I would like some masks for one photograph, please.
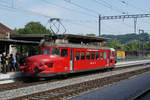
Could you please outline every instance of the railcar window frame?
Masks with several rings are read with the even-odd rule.
[[[95,51],[92,51],[91,54],[91,60],[95,60]]]
[[[38,53],[43,54],[43,48],[40,48],[40,52]]]
[[[68,56],[68,49],[65,49],[63,48],[61,49],[61,57],[67,57]],[[65,52],[62,52],[62,51],[65,51]],[[62,54],[64,54],[63,56]],[[65,51],[66,50],[66,51]]]
[[[103,55],[104,55],[102,51],[100,53],[100,59],[103,60],[104,59]]]
[[[50,53],[50,49],[46,49],[48,48],[44,49],[44,52],[42,51],[44,55],[49,55]]]
[[[76,61],[80,60],[80,51],[75,51],[75,59]]]
[[[81,60],[85,60],[85,51],[81,51]]]
[[[51,55],[56,55],[56,56],[60,56],[60,48],[51,48]],[[56,50],[59,50],[58,52]],[[55,50],[55,51],[54,50]]]
[[[90,55],[91,55],[90,51],[86,51],[86,60],[90,60]]]
[[[96,51],[96,60],[99,60],[100,58],[100,52],[98,51]]]

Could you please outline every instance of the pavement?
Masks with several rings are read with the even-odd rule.
[[[147,73],[143,74],[142,74],[130,79],[126,80],[116,83],[113,84],[100,89],[94,91],[89,93],[84,94],[80,96],[75,97],[69,100],[134,100],[134,99],[136,96],[141,94],[141,92],[145,91],[145,90],[150,88],[150,72]],[[150,98],[148,97],[144,100],[150,100]]]
[[[21,76],[20,72],[9,72],[6,74],[0,73],[0,84],[9,83],[14,82],[16,78],[20,77]],[[150,62],[150,60],[139,60],[137,61],[132,61],[118,62],[116,65],[116,67],[124,67],[130,65],[132,65],[136,63],[137,64],[144,63],[145,64],[149,62]]]
[[[15,81],[16,78],[20,76],[20,72],[9,72],[5,74],[1,73],[0,74],[0,84],[10,83]]]

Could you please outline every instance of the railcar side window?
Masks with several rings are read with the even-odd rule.
[[[80,58],[79,59],[80,53],[81,52],[77,51],[75,53],[75,60],[79,60]]]
[[[99,51],[97,51],[96,54],[96,59],[99,60]]]
[[[100,52],[101,60],[103,60],[103,52]]]
[[[66,49],[61,49],[61,55],[62,57],[67,56],[68,56],[68,50]]]
[[[93,59],[94,61],[95,57],[95,52],[91,52],[91,59]]]
[[[50,50],[48,49],[44,49],[44,55],[46,55],[50,54]]]
[[[105,51],[104,54],[104,59],[106,59],[107,55]]]
[[[86,52],[86,59],[89,60],[90,60],[90,52]]]
[[[83,50],[81,53],[81,60],[85,60],[85,52]]]
[[[60,54],[60,49],[58,48],[52,48],[52,52],[51,55],[55,55],[59,56]]]

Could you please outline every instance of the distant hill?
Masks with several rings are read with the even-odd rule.
[[[111,40],[117,40],[121,43],[124,44],[130,41],[134,40],[138,40],[139,38],[139,34],[130,33],[132,34],[118,35],[102,35],[102,37],[109,38]],[[150,41],[150,35],[147,33],[142,33],[144,34],[140,34],[140,39],[146,41]]]

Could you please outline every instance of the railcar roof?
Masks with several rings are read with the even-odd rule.
[[[81,44],[82,45],[76,44],[56,44],[48,43],[48,42],[41,46],[42,47],[62,47],[75,48],[89,49],[98,49],[107,50],[111,50],[111,48],[106,47],[102,47],[93,45],[89,45]]]
[[[74,43],[79,43],[83,42],[84,43],[97,42],[102,42],[106,40],[108,40],[108,38],[99,37],[89,36],[80,35],[68,34],[62,34],[58,35],[48,35],[44,36],[47,38],[60,39],[67,39],[69,42]]]

